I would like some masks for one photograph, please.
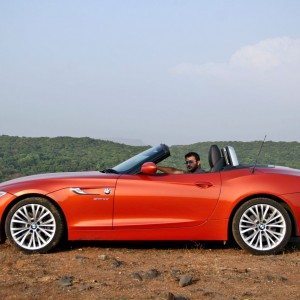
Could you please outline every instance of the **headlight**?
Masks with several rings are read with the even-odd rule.
[[[0,191],[0,197],[1,197],[7,194],[6,192],[2,191]]]

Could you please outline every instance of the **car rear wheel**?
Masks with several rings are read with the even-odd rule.
[[[27,198],[15,204],[8,213],[5,224],[5,228],[6,234],[10,242],[23,251],[29,253],[44,253],[49,251],[55,247],[61,240],[63,233],[63,220],[61,215],[57,208],[46,199],[42,198]]]
[[[240,247],[256,255],[271,254],[281,252],[291,237],[291,227],[292,227],[290,218],[287,212],[281,204],[273,200],[265,198],[257,198],[246,202],[238,209],[234,216],[232,226],[233,236]]]

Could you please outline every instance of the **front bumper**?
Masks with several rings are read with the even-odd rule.
[[[9,209],[9,205],[16,199],[16,196],[8,193],[7,191],[6,193],[1,195],[0,200],[0,242],[1,242],[5,240],[5,231],[4,227],[5,223],[5,218],[7,213]]]

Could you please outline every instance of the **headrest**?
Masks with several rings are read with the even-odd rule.
[[[209,160],[210,167],[213,168],[218,161],[219,161],[222,156],[221,157],[221,152],[218,146],[216,145],[211,145],[210,149],[209,150],[208,160]]]

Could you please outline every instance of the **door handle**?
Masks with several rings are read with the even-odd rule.
[[[209,182],[197,182],[196,185],[197,186],[200,188],[205,189],[209,188],[213,186],[213,184]]]

